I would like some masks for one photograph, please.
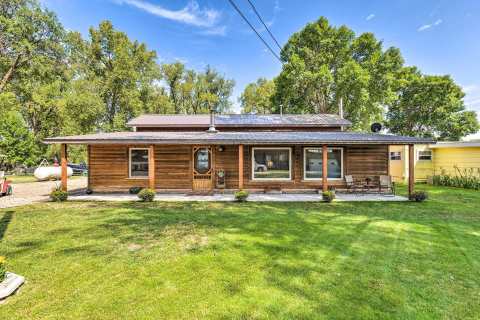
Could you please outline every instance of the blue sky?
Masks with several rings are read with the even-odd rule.
[[[345,24],[357,33],[372,32],[384,42],[385,47],[394,46],[400,48],[407,65],[417,65],[423,72],[431,74],[450,74],[464,89],[467,94],[465,101],[469,109],[480,111],[480,43],[478,33],[480,29],[480,1],[420,0],[363,1],[345,0],[252,0],[280,43],[284,44],[291,34],[301,29],[307,23],[325,15],[335,25]],[[42,0],[43,5],[56,12],[65,27],[72,30],[77,30],[87,36],[89,26],[97,26],[99,22],[105,19],[111,20],[116,28],[125,32],[132,38],[146,43],[150,49],[155,49],[161,62],[183,61],[189,68],[200,69],[209,64],[236,82],[234,101],[246,85],[261,76],[271,78],[278,74],[281,69],[279,62],[272,56],[226,0]],[[234,0],[257,28],[267,40],[267,34],[245,0]]]

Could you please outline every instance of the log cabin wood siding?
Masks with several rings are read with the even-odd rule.
[[[129,178],[129,160],[128,149],[139,145],[90,145],[89,150],[89,178],[89,185],[92,190],[101,192],[114,191],[126,191],[132,186],[148,187],[148,176],[144,179]],[[192,145],[155,145],[155,186],[157,190],[192,190]],[[388,145],[346,145],[334,147],[342,147],[344,154],[343,158],[344,174],[364,177],[388,174]],[[244,189],[277,189],[290,190],[321,189],[323,180],[303,180],[303,152],[304,146],[293,146],[283,145],[277,147],[292,147],[292,179],[288,181],[256,181],[252,180],[251,146],[244,146]],[[237,189],[239,180],[238,171],[238,146],[225,146],[223,152],[219,151],[217,147],[212,147],[215,154],[214,170],[224,169],[226,174],[225,181],[227,189]],[[340,187],[344,184],[343,180],[328,180],[329,185]]]

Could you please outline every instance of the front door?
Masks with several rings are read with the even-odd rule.
[[[197,146],[193,148],[193,190],[204,191],[208,191],[213,189],[213,161],[212,148],[207,146]]]

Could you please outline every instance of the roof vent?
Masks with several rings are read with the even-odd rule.
[[[210,112],[210,122],[209,129],[206,131],[210,133],[214,133],[218,132],[215,127],[215,114],[213,109],[211,109]]]

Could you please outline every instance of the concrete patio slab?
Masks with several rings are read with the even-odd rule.
[[[249,195],[248,202],[317,202],[322,200],[320,194],[254,194]],[[200,201],[216,201],[223,202],[234,201],[234,194],[197,195],[177,194],[157,194],[154,201],[177,202]],[[361,195],[349,194],[337,194],[335,201],[342,202],[365,201],[407,201],[407,197],[373,194],[365,194]],[[124,194],[93,194],[89,195],[70,195],[68,200],[79,201],[138,201],[138,197],[136,195]]]

